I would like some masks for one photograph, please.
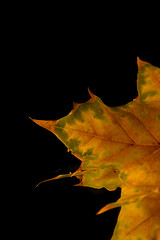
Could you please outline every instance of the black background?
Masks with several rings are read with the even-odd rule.
[[[20,103],[20,109],[22,113],[19,126],[21,132],[19,149],[21,149],[20,157],[17,160],[17,164],[20,170],[18,174],[19,179],[18,184],[21,193],[18,203],[20,210],[20,220],[24,235],[38,237],[43,235],[43,239],[78,239],[107,239],[111,234],[118,215],[119,209],[112,210],[96,217],[96,212],[107,203],[114,201],[120,197],[120,188],[113,192],[109,192],[104,189],[96,190],[89,188],[76,187],[72,185],[79,182],[75,178],[62,180],[58,180],[42,184],[37,188],[35,188],[36,184],[42,180],[50,178],[62,173],[66,173],[70,171],[76,170],[81,162],[68,152],[66,148],[53,134],[37,125],[29,119],[29,116],[36,119],[51,120],[55,120],[67,115],[72,109],[72,102],[86,102],[89,98],[88,87],[95,95],[99,96],[106,105],[111,106],[123,105],[137,97],[136,78],[137,80],[137,55],[143,60],[160,67],[159,52],[159,42],[152,27],[139,33],[139,25],[135,23],[135,28],[123,26],[124,22],[111,25],[108,21],[103,25],[103,20],[99,22],[90,20],[82,23],[82,17],[75,22],[75,18],[66,17],[44,18],[41,14],[41,18],[32,17],[32,21],[29,21],[30,17],[26,18],[21,25],[18,41],[18,56],[16,72],[19,82],[21,91],[19,92],[18,99]],[[152,35],[152,41],[148,39],[148,35]],[[27,219],[27,223],[23,220]]]

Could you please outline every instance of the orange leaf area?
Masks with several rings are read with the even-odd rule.
[[[99,214],[112,208],[121,206],[120,214],[111,240],[119,240],[123,239],[130,240],[159,240],[160,238],[160,69],[138,59],[138,74],[137,83],[138,95],[136,99],[123,106],[113,107],[109,107],[104,104],[102,100],[89,91],[91,98],[85,103],[79,104],[75,103],[72,111],[66,116],[58,120],[39,120],[31,119],[36,123],[52,132],[64,143],[68,150],[81,161],[81,166],[76,172],[58,176],[56,178],[75,176],[81,180],[79,185],[96,188],[100,188],[104,187],[108,190],[112,191],[121,186],[122,192],[121,198],[117,202],[107,205],[98,212]]]

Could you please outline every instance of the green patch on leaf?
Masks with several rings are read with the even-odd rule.
[[[145,78],[146,78],[145,74],[146,68],[150,67],[150,64],[147,64],[142,67],[141,68],[139,72],[138,73],[138,80],[139,78],[138,85],[137,86],[140,98],[141,98],[142,94],[142,89],[144,84],[145,86],[146,82]]]
[[[97,97],[94,103],[92,102],[86,102],[85,104],[81,105],[80,105],[78,109],[79,109],[83,112],[85,112],[89,110],[89,109],[93,111],[94,113],[94,117],[99,119],[103,119],[104,117],[104,112],[100,105],[100,99]]]
[[[59,137],[65,144],[68,139],[68,135],[66,131],[65,131],[63,127],[62,127],[57,124],[55,126],[55,132],[58,137]]]
[[[124,182],[127,180],[127,174],[123,171],[121,171],[119,176],[123,183]]]
[[[160,120],[160,114],[158,115],[157,115],[156,119]]]
[[[64,128],[66,124],[65,118],[63,118],[59,120],[55,126],[57,128]]]
[[[75,121],[79,121],[84,122],[84,119],[81,111],[80,108],[77,108],[74,112],[73,114],[67,116],[67,123],[72,124],[70,125],[75,124]]]
[[[143,93],[142,95],[141,93],[141,102],[144,102],[147,97],[150,96],[151,97],[157,94],[158,93],[154,90],[150,91],[148,91]]]
[[[87,155],[87,157],[92,155],[93,153],[93,148],[89,148],[86,152],[83,153],[83,157],[86,157]]]
[[[68,140],[67,143],[66,143],[68,148],[72,149],[72,151],[76,150],[80,144],[80,141],[75,138],[72,138]]]

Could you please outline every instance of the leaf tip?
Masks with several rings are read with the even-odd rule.
[[[106,205],[100,209],[96,214],[97,215],[99,215],[113,208],[109,205]]]
[[[97,96],[91,92],[91,91],[88,86],[88,91],[90,96],[91,96],[92,99],[95,99]]]
[[[49,120],[42,120],[34,119],[29,116],[28,116],[33,122],[42,127],[52,132],[53,132],[54,127],[57,122],[57,120],[51,120],[53,121]]]
[[[145,65],[148,64],[147,62],[143,61],[138,57],[137,56],[137,61],[138,69],[139,69]]]
[[[77,103],[73,101],[72,104],[73,102],[73,110],[71,112],[74,110],[75,111],[79,106],[80,105],[82,104],[78,103]]]

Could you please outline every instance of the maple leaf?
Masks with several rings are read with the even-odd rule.
[[[120,214],[111,240],[119,240],[123,239],[128,240],[154,240],[160,240],[160,69],[152,65],[137,58],[138,64],[138,76],[137,81],[138,97],[124,106],[113,107],[109,107],[104,104],[102,100],[89,91],[91,98],[86,102],[81,104],[75,103],[72,111],[66,116],[58,120],[53,121],[39,120],[31,119],[36,123],[54,133],[66,146],[72,154],[82,161],[79,169],[75,172],[57,176],[54,179],[65,177],[75,176],[81,179],[79,185],[95,188],[100,188],[104,187],[111,191],[121,187],[122,191],[121,197],[118,201],[105,206],[97,213],[99,214],[116,207],[121,207]],[[49,179],[41,182],[53,180]]]

